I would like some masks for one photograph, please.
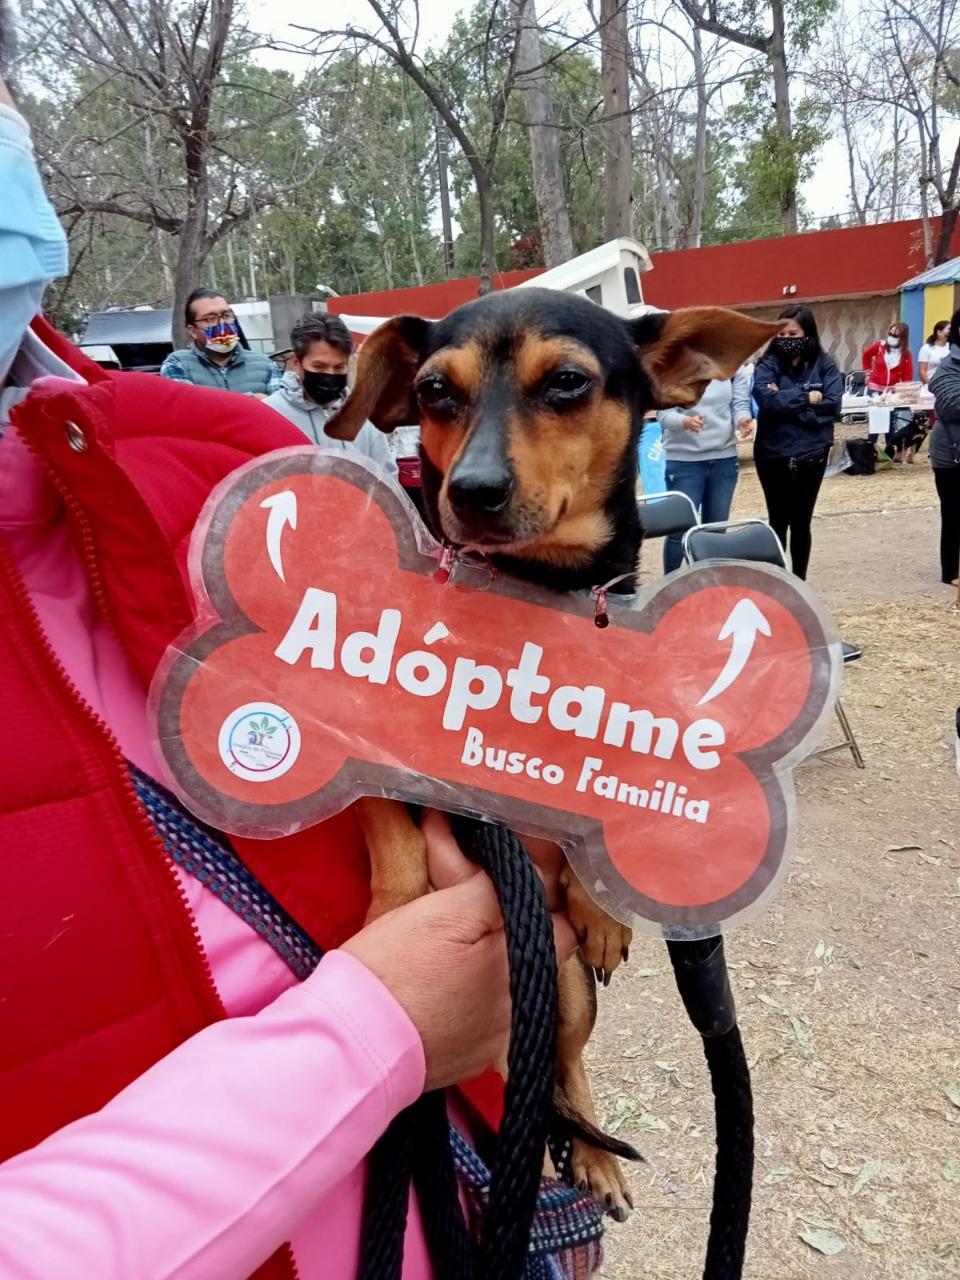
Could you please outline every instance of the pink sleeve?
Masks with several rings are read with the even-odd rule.
[[[410,1020],[381,983],[357,959],[333,951],[306,982],[282,995],[256,1016],[231,1019],[204,1029],[152,1068],[98,1112],[63,1129],[0,1167],[0,1275],[5,1280],[44,1280],[64,1276],[96,1276],[100,1280],[199,1280],[245,1278],[284,1241],[324,1195],[362,1160],[393,1117],[421,1093],[425,1071],[422,1044]]]

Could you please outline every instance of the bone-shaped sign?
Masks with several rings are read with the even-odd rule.
[[[587,891],[612,915],[637,927],[676,937],[704,936],[740,919],[768,895],[783,872],[793,825],[792,765],[803,756],[832,710],[841,664],[839,641],[806,585],[771,566],[720,561],[671,575],[627,607],[609,601],[609,627],[597,629],[591,596],[555,593],[458,563],[451,576],[437,567],[440,555],[405,498],[378,478],[365,460],[295,448],[268,455],[235,472],[212,495],[194,535],[190,562],[200,621],[169,652],[153,684],[157,738],[172,786],[199,817],[229,832],[270,838],[325,820],[361,795],[384,795],[505,822],[520,832],[561,842]]]

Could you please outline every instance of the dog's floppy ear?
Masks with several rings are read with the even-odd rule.
[[[367,419],[386,433],[398,426],[418,423],[419,415],[413,391],[414,380],[434,322],[415,316],[398,316],[382,324],[363,343],[358,356],[355,384],[343,406],[324,428],[326,434],[336,439],[353,441]]]
[[[678,309],[668,314],[649,314],[631,322],[630,326],[641,364],[649,380],[656,405],[660,407],[689,406],[698,402],[710,380],[730,378],[745,360],[778,332],[784,323],[760,321],[732,310],[716,307]]]

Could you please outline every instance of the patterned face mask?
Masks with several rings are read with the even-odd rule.
[[[805,353],[807,345],[807,339],[803,337],[785,336],[779,336],[774,339],[772,345],[777,352],[783,356],[791,359],[801,356]]]
[[[239,335],[236,325],[228,322],[223,322],[212,326],[205,327],[203,331],[206,341],[206,349],[218,354],[229,354],[236,346],[239,340]]]

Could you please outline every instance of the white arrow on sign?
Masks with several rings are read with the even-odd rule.
[[[733,642],[727,662],[709,690],[699,701],[697,705],[702,705],[714,699],[730,687],[744,669],[751,654],[758,633],[769,637],[771,633],[770,625],[757,606],[750,599],[741,599],[732,609],[718,636],[720,641],[732,636]]]
[[[293,491],[282,491],[267,498],[261,502],[260,507],[269,511],[266,534],[267,550],[270,561],[280,580],[285,582],[281,551],[282,534],[286,525],[296,530],[297,524],[297,498]]]

